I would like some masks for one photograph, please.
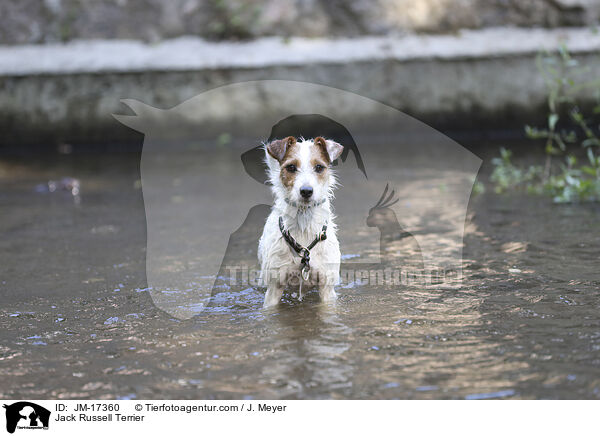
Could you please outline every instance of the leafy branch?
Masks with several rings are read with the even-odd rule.
[[[495,185],[496,192],[525,188],[528,192],[539,193],[546,193],[552,196],[555,202],[600,201],[600,158],[597,154],[597,149],[600,145],[598,119],[594,120],[600,113],[600,80],[584,81],[579,80],[589,69],[581,66],[569,53],[565,45],[561,45],[556,52],[541,52],[536,59],[536,65],[545,82],[548,94],[547,99],[547,124],[543,127],[525,126],[525,134],[530,140],[544,140],[545,161],[543,165],[533,165],[526,169],[518,167],[511,161],[511,152],[503,148],[500,151],[500,157],[492,160],[494,167],[491,180]],[[596,97],[596,104],[592,110],[591,118],[584,116],[575,98],[583,91],[593,92]],[[578,166],[578,161],[572,152],[575,143],[584,148],[588,164]]]

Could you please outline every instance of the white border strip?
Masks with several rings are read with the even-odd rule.
[[[228,434],[293,435],[338,435],[373,434],[378,435],[397,434],[420,435],[548,435],[576,435],[597,434],[597,401],[496,401],[474,402],[448,401],[260,401],[147,401],[143,400],[121,401],[83,401],[32,401],[51,412],[48,428],[42,435],[130,435],[137,434],[170,435],[190,434],[211,435]],[[42,434],[22,427],[13,434],[20,436]],[[5,428],[7,419],[1,418],[0,425]],[[28,420],[20,420],[21,424],[28,424]],[[194,409],[188,413],[181,408]],[[10,406],[13,401],[3,401]]]

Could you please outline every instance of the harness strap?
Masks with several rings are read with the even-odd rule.
[[[288,230],[285,229],[282,216],[279,216],[279,227],[283,237],[291,248],[302,258],[301,261],[302,266],[301,270],[304,281],[308,279],[308,273],[310,270],[310,251],[318,242],[326,240],[327,236],[326,233],[327,227],[327,223],[323,225],[321,232],[316,237],[307,247],[304,247],[295,240]]]

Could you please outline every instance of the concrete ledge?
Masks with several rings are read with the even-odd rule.
[[[300,66],[312,63],[327,64],[341,64],[384,60],[409,61],[430,59],[447,60],[518,56],[533,54],[543,49],[554,50],[563,42],[573,54],[600,52],[600,33],[587,29],[538,29],[494,28],[477,31],[463,31],[458,35],[413,35],[400,38],[374,37],[329,40],[298,38],[285,39],[274,37],[247,42],[209,42],[193,37],[184,37],[152,45],[134,41],[113,41],[103,40],[79,41],[63,44],[12,46],[0,46],[0,76],[54,75],[92,73],[116,73],[162,71],[181,71],[213,69],[242,69],[281,66]]]
[[[453,36],[409,36],[401,38],[366,38],[332,40],[267,38],[245,43],[212,43],[194,38],[181,38],[153,45],[130,41],[82,41],[59,45],[0,47],[0,129],[11,133],[6,143],[19,143],[68,141],[73,142],[110,141],[124,134],[123,127],[116,124],[110,114],[124,111],[119,99],[132,98],[160,108],[172,107],[202,92],[225,84],[252,80],[277,79],[305,81],[344,89],[388,104],[443,129],[445,124],[469,128],[486,123],[499,126],[513,123],[520,126],[533,117],[544,102],[546,93],[544,81],[535,68],[534,55],[542,49],[555,49],[562,43],[589,68],[587,75],[594,78],[600,77],[600,35],[588,29],[531,29],[497,28],[478,31],[465,31]],[[366,118],[376,119],[378,114],[360,114]],[[594,97],[583,94],[582,99]]]

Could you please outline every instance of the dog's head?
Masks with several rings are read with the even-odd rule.
[[[306,206],[320,204],[332,196],[332,191],[335,186],[336,182],[331,165],[342,153],[344,147],[336,142],[319,137],[312,139],[297,139],[290,136],[283,139],[272,141],[265,145],[266,157],[266,162],[269,169],[269,178],[276,196],[285,199],[291,204]]]

